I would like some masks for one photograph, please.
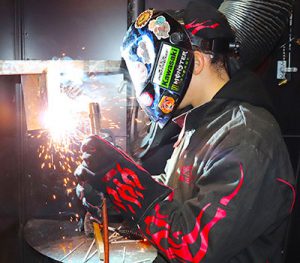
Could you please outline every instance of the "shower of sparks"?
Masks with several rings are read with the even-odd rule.
[[[55,98],[52,96],[53,101],[55,101],[55,105],[49,105],[47,114],[44,115],[45,130],[41,130],[38,134],[34,132],[28,135],[32,138],[36,139],[41,142],[37,149],[37,154],[40,161],[40,167],[42,170],[50,172],[50,174],[55,174],[62,185],[66,196],[70,197],[74,196],[76,183],[73,173],[76,168],[81,162],[81,157],[80,146],[81,142],[89,133],[89,125],[88,114],[83,112],[78,106],[82,106],[61,93],[57,93]],[[62,193],[55,192],[57,193],[49,193],[49,199],[53,201],[59,201]],[[73,206],[70,199],[66,204],[66,210],[72,210]],[[78,221],[77,216],[74,220]]]
[[[101,128],[108,129],[115,135],[121,134],[123,137],[122,131],[126,129],[124,123],[126,120],[126,98],[122,95],[117,94],[108,97],[103,96],[112,90],[112,83],[107,86],[102,84],[96,85],[101,80],[94,80],[96,84],[85,87],[85,89],[80,88],[83,84],[81,72],[66,72],[62,75],[57,73],[54,68],[48,72],[49,78],[48,86],[54,87],[48,90],[48,111],[44,116],[44,122],[46,129],[36,132],[29,133],[30,138],[37,140],[42,143],[38,146],[37,155],[40,161],[40,168],[53,174],[57,175],[63,187],[66,196],[74,196],[76,185],[77,183],[73,174],[75,169],[81,162],[81,158],[80,145],[83,139],[91,133],[88,109],[89,103],[97,101],[100,105],[101,113]],[[73,80],[74,88],[62,85],[62,76],[67,79],[70,75],[78,77],[78,79]],[[49,193],[49,199],[53,201],[59,201],[62,193]],[[69,199],[66,203],[66,210],[73,211],[74,205]],[[69,221],[78,221],[80,216],[77,214],[73,214]],[[125,144],[124,138],[120,138],[118,142]],[[60,214],[68,214],[65,210]]]
[[[69,136],[58,141],[55,140],[48,131],[42,131],[36,135],[30,135],[31,138],[42,139],[40,140],[44,142],[38,146],[37,152],[38,156],[41,161],[40,169],[47,170],[51,170],[57,172],[57,174],[63,175],[62,182],[65,189],[67,196],[72,192],[76,185],[76,183],[73,179],[73,173],[75,168],[80,164],[81,160],[81,154],[79,149],[80,142],[83,138]],[[52,199],[56,200],[58,195],[52,194]]]

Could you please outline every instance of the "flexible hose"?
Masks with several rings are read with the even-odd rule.
[[[277,46],[279,41],[283,35],[288,25],[289,18],[292,11],[294,0],[226,0],[220,5],[219,9],[227,18],[231,26],[236,33],[237,40],[240,44],[240,63],[242,67],[247,66],[254,67],[258,65]]]

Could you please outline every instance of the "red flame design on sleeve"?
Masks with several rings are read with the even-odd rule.
[[[194,21],[186,25],[185,26],[186,29],[193,29],[191,33],[194,35],[197,34],[198,31],[208,28],[213,29],[217,28],[220,24],[218,23],[210,24],[210,25],[206,23],[209,23],[213,21],[208,20],[200,23],[196,23],[196,20],[194,20]]]
[[[223,206],[227,206],[230,202],[238,193],[243,183],[244,179],[244,173],[243,168],[241,163],[240,166],[240,172],[241,176],[238,184],[234,191],[229,195],[224,197],[220,200],[220,204],[225,205]]]
[[[183,182],[189,185],[190,184],[193,182],[194,177],[192,173],[193,166],[191,165],[189,166],[183,166],[180,170],[180,172],[179,181]]]
[[[150,237],[150,241],[162,252],[167,256],[169,260],[175,259],[181,262],[201,262],[207,253],[209,246],[209,234],[214,225],[226,217],[226,212],[223,208],[215,207],[216,211],[212,219],[203,226],[202,227],[201,221],[207,209],[211,207],[211,203],[207,203],[200,211],[195,220],[193,229],[188,233],[184,234],[180,231],[172,232],[171,226],[172,222],[172,219],[169,214],[162,214],[160,204],[157,204],[154,208],[153,214],[146,217],[144,221],[146,225],[146,234]],[[238,193],[244,181],[244,174],[242,165],[240,163],[240,168],[241,176],[238,184],[231,194],[221,199],[221,205],[227,206],[230,202]],[[194,249],[193,253],[190,246],[195,244],[199,244],[199,249]],[[171,200],[167,200],[166,202],[171,202]]]
[[[200,262],[207,252],[208,248],[208,236],[210,231],[215,224],[220,220],[226,217],[226,211],[220,208],[218,208],[216,213],[212,220],[203,227],[201,229],[200,224],[201,220],[207,208],[211,206],[210,202],[201,210],[195,221],[195,224],[193,230],[185,235],[183,235],[181,231],[179,231],[172,233],[169,224],[167,223],[168,215],[163,215],[159,212],[160,208],[159,204],[155,207],[156,211],[155,216],[150,216],[146,217],[145,222],[147,226],[146,233],[151,236],[152,242],[157,246],[159,250],[163,252],[170,260],[175,258],[183,262]],[[201,244],[199,249],[194,257],[190,250],[189,246],[195,243],[201,237]],[[151,233],[150,227],[152,224],[161,229],[155,233]],[[164,248],[166,246],[169,248]],[[165,246],[164,243],[167,243]]]
[[[117,163],[117,170],[121,175],[121,180],[118,178],[113,178],[112,181],[115,184],[116,188],[112,188],[108,186],[106,187],[107,192],[112,198],[115,205],[125,211],[131,210],[129,211],[134,214],[136,213],[132,205],[135,205],[140,208],[142,207],[140,200],[144,198],[144,194],[140,191],[145,189],[141,184],[137,175],[134,171],[128,168],[123,168]]]

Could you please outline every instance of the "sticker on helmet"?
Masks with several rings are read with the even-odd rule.
[[[153,97],[149,92],[146,92],[142,93],[139,97],[139,102],[143,105],[147,107],[150,107],[153,103]]]
[[[143,63],[147,64],[151,63],[150,55],[147,47],[147,43],[144,41],[140,41],[142,42],[139,42],[137,50],[137,55],[142,59]]]
[[[188,51],[183,50],[165,43],[163,43],[161,47],[159,57],[157,61],[155,71],[152,80],[153,83],[158,85],[164,88],[175,92],[180,93],[182,88],[191,59],[188,55]]]
[[[169,37],[170,27],[169,23],[168,22],[164,16],[158,16],[155,20],[151,20],[148,26],[149,30],[153,32],[156,37],[160,40],[161,39],[165,39]]]
[[[163,96],[160,102],[159,102],[158,106],[161,110],[163,113],[167,114],[173,111],[175,104],[175,99],[173,97],[167,96]]]
[[[141,13],[138,17],[135,23],[135,27],[137,28],[141,28],[145,26],[151,18],[153,14],[153,10],[149,9],[150,10],[147,10]]]
[[[130,73],[133,83],[139,84],[143,83],[147,80],[148,76],[148,71],[146,65],[141,62],[136,61],[129,64],[128,63],[129,68],[128,68],[131,73]]]

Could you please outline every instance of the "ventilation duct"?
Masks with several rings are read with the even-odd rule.
[[[289,18],[292,12],[293,0],[226,0],[220,5],[219,9],[227,18],[231,26],[236,32],[237,40],[240,44],[240,60],[241,66],[248,66],[252,67],[256,66],[263,61],[264,58],[277,46],[279,41],[287,28]]]

